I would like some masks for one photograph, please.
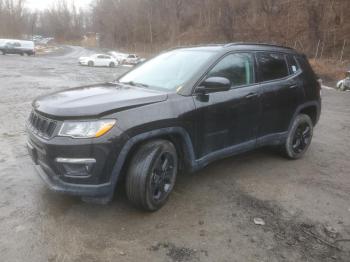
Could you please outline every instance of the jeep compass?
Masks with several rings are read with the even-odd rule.
[[[321,108],[320,85],[305,56],[289,48],[267,44],[234,43],[223,45],[214,45],[179,48],[162,53],[121,76],[114,82],[69,89],[38,98],[33,103],[33,107],[26,125],[28,134],[27,147],[41,177],[53,191],[80,196],[86,201],[105,202],[111,200],[118,182],[125,183],[127,197],[131,203],[145,210],[155,211],[165,204],[174,186],[179,170],[194,171],[204,167],[213,161],[264,146],[278,146],[288,158],[298,159],[306,152],[311,142],[314,127],[318,122]]]

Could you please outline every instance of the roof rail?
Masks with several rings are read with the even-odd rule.
[[[210,43],[206,43],[202,44],[196,44],[182,45],[171,47],[168,49],[165,50],[169,50],[185,48],[191,48],[207,46],[207,47],[214,46],[223,46],[226,44]]]
[[[275,47],[284,48],[292,50],[294,50],[293,48],[280,45],[267,43],[263,43],[249,42],[235,42],[233,43],[229,43],[224,45],[224,47],[228,47],[238,45],[257,45],[264,46]]]

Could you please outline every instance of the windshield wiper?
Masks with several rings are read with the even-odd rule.
[[[147,88],[150,87],[146,84],[139,83],[132,81],[128,81],[130,82],[118,82],[120,83],[129,85],[134,86],[143,87]]]

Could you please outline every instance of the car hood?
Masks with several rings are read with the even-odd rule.
[[[61,119],[65,118],[98,117],[111,113],[121,111],[132,108],[165,101],[167,98],[167,93],[148,89],[135,87],[124,85],[107,84],[92,85],[74,88],[58,92],[45,96],[37,98],[33,103],[33,107],[37,111],[54,118]]]

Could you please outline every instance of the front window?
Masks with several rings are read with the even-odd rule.
[[[171,90],[175,90],[187,82],[214,53],[207,51],[181,50],[175,50],[160,55],[146,62],[119,79],[119,82],[124,83],[129,83],[144,85],[150,88]]]
[[[223,58],[220,62],[216,64],[214,68],[209,72],[208,77],[224,77],[230,80],[232,87],[235,87],[252,84],[254,75],[253,72],[253,57],[251,54],[243,53],[238,53],[234,54],[230,54]]]

